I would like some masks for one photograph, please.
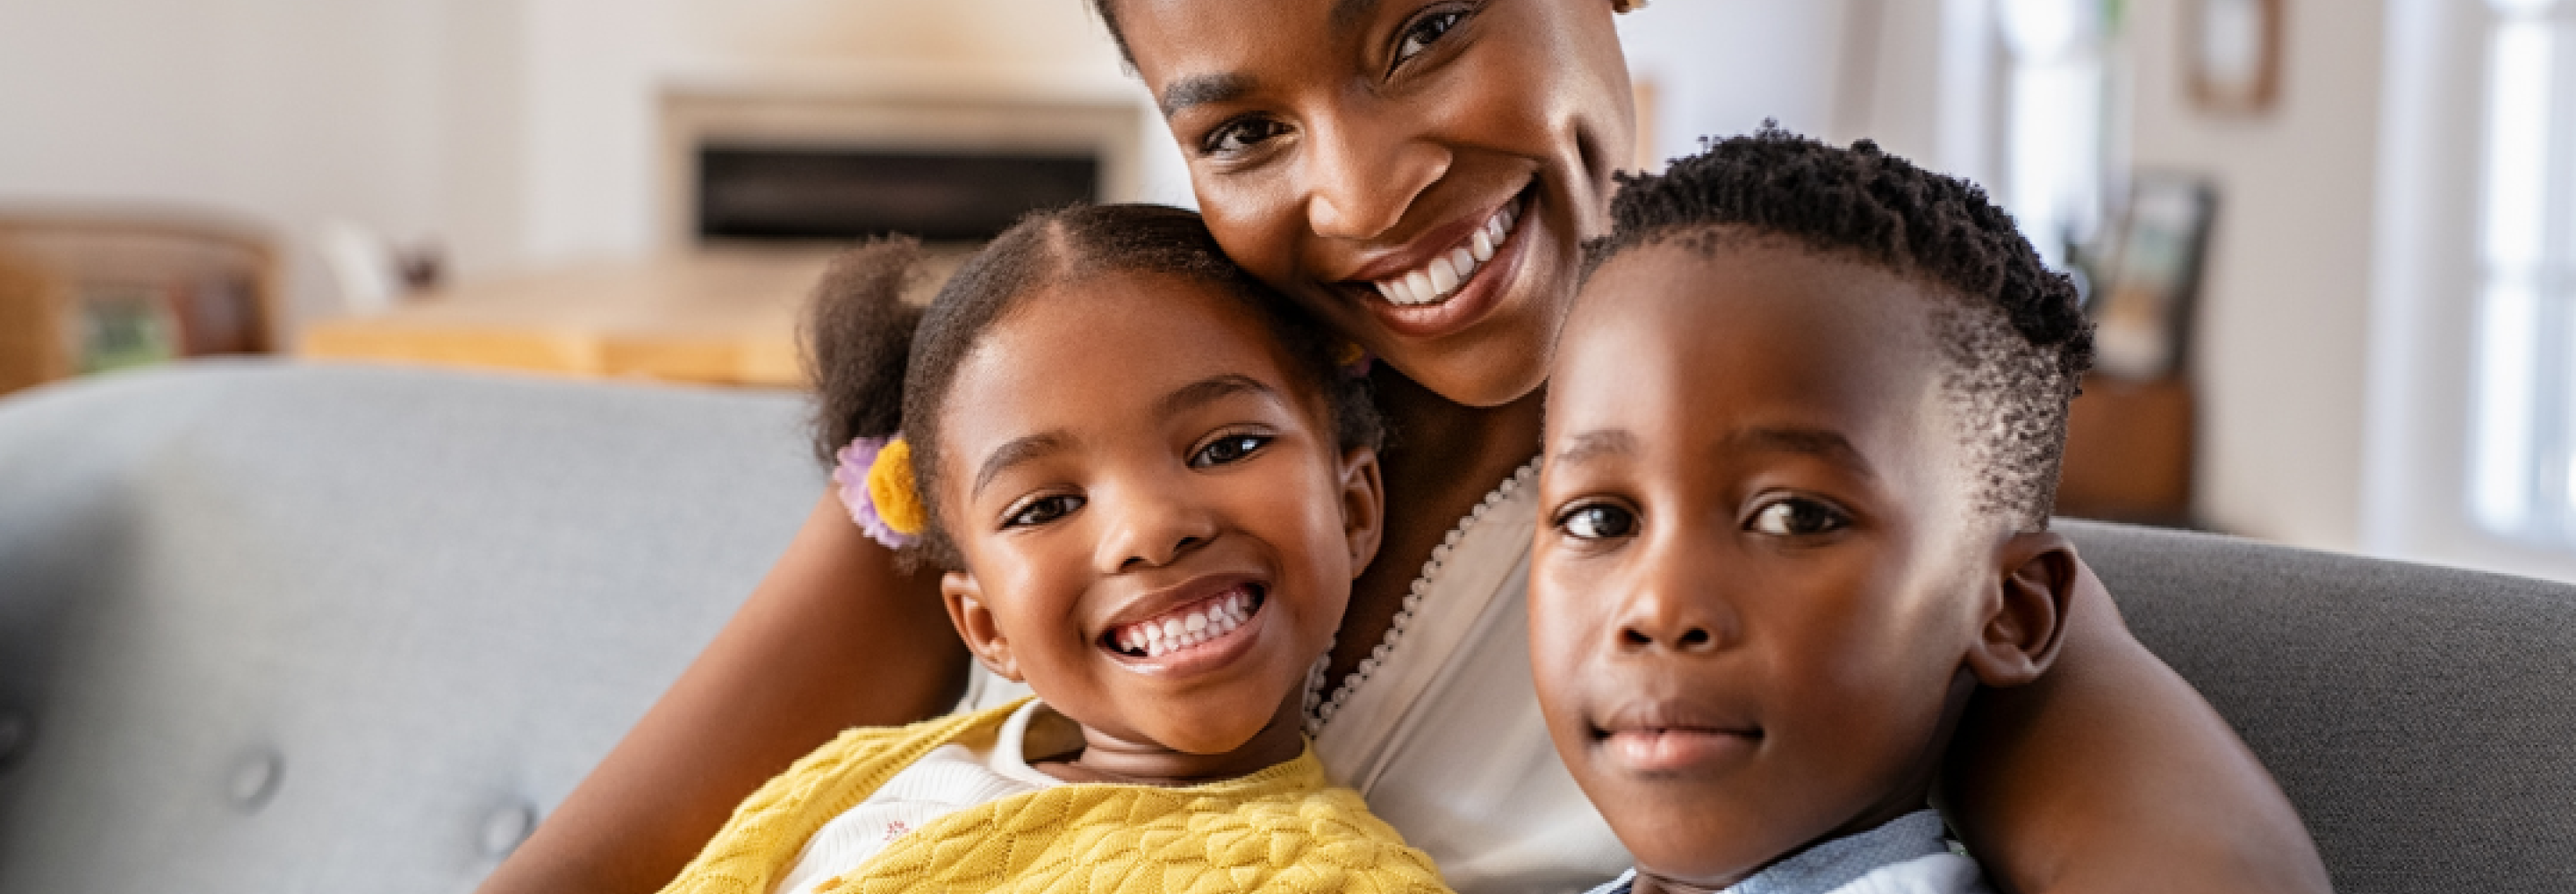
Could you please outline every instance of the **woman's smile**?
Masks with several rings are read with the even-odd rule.
[[[1533,192],[1525,190],[1490,211],[1435,230],[1417,243],[1424,247],[1394,252],[1362,268],[1351,286],[1390,332],[1409,338],[1433,338],[1472,326],[1497,306],[1521,268],[1528,240],[1520,238]]]

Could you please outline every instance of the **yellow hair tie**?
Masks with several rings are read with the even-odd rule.
[[[918,491],[912,463],[912,453],[908,440],[897,437],[879,451],[867,474],[867,489],[874,508],[887,527],[902,535],[917,536],[927,529],[928,522],[926,510]]]

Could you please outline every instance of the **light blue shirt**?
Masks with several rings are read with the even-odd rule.
[[[1992,894],[1973,861],[1953,851],[1938,813],[1928,809],[1909,813],[1869,831],[1826,841],[1779,861],[1725,890],[1727,894]],[[1594,889],[1590,894],[1629,894],[1636,872],[1632,869],[1615,880]]]

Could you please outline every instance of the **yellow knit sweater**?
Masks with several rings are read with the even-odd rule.
[[[1447,892],[1428,857],[1371,814],[1355,791],[1329,785],[1311,747],[1298,758],[1239,779],[1179,788],[1113,784],[1068,784],[1004,798],[948,815],[892,842],[859,871],[826,882],[823,894],[907,891],[995,891],[1043,894],[1214,894],[1218,892]],[[791,869],[806,840],[927,752],[951,741],[990,741],[1018,704],[896,728],[854,728],[801,760],[753,794],[663,894],[766,894]]]

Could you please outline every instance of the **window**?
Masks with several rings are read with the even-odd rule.
[[[2576,218],[2576,188],[2570,108],[2576,59],[2570,59],[2568,4],[2557,0],[2489,0],[2477,263],[2478,285],[2473,357],[2475,381],[2469,491],[2470,513],[2479,525],[2495,535],[2563,544],[2576,541],[2576,309],[2569,301],[2576,293]]]

